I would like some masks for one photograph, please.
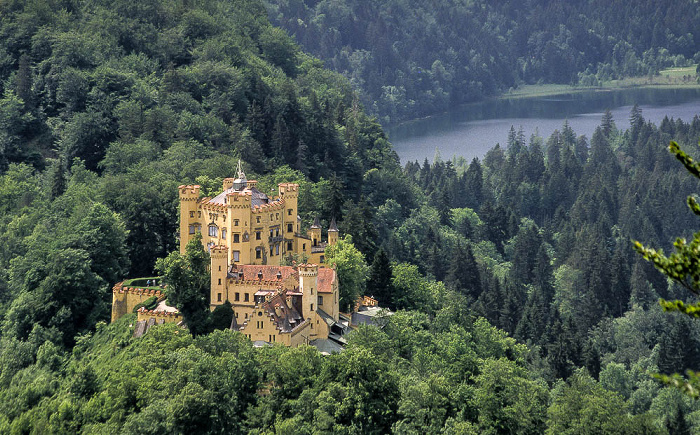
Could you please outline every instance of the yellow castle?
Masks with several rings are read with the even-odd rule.
[[[284,257],[292,255],[302,262],[317,264],[324,263],[325,246],[335,244],[338,239],[338,230],[333,218],[328,231],[328,242],[321,242],[321,228],[317,218],[306,234],[301,234],[297,206],[300,185],[292,183],[279,183],[279,196],[272,199],[256,188],[257,181],[247,180],[239,161],[237,171],[237,178],[224,178],[222,193],[212,198],[208,197],[200,198],[200,185],[179,185],[180,213],[180,252],[184,254],[186,243],[197,233],[201,233],[203,242],[210,251],[212,246],[227,246],[227,260],[229,264],[281,265]]]
[[[301,233],[297,205],[299,186],[293,183],[279,183],[279,196],[272,199],[256,188],[257,181],[246,179],[239,160],[236,178],[223,179],[223,192],[212,198],[208,197],[200,198],[200,185],[179,185],[180,209],[180,252],[184,254],[185,246],[196,233],[202,233],[202,243],[211,255],[211,277],[210,310],[229,301],[234,312],[231,328],[244,334],[254,342],[281,343],[290,346],[321,340],[340,342],[343,326],[339,324],[339,291],[336,270],[323,266],[326,246],[337,244],[338,232],[334,219],[330,224],[327,243],[321,240],[321,228],[317,218],[305,235]],[[151,296],[152,292],[125,287],[119,284],[114,287],[112,322]],[[161,303],[155,310],[139,309],[137,318],[141,332],[157,322],[180,321],[179,313],[164,314],[160,311],[173,308]],[[302,262],[293,266],[283,265],[289,257]]]

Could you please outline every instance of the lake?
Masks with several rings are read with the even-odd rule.
[[[387,130],[387,134],[403,164],[416,160],[422,163],[425,158],[432,162],[437,149],[443,159],[448,159],[455,155],[464,157],[470,160],[474,157],[482,158],[486,152],[498,143],[505,146],[511,125],[517,130],[522,127],[528,140],[533,133],[546,139],[567,120],[577,135],[585,135],[590,139],[605,110],[611,110],[617,127],[623,129],[629,128],[629,115],[634,103],[641,107],[643,117],[658,125],[665,116],[690,122],[694,116],[700,114],[700,89],[635,88],[622,90],[591,91],[543,97],[496,99],[460,106],[444,114],[405,123]]]

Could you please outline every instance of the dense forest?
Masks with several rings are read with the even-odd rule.
[[[692,433],[700,430],[700,404],[651,378],[651,372],[672,373],[700,366],[700,326],[686,317],[663,313],[656,300],[687,297],[632,249],[632,239],[667,250],[676,236],[689,235],[698,222],[682,200],[700,187],[665,149],[672,138],[691,153],[700,135],[700,117],[689,122],[667,119],[657,126],[647,122],[637,106],[624,121],[605,114],[592,138],[578,136],[566,123],[549,138],[529,137],[512,128],[507,145],[494,147],[483,159],[411,162],[402,167],[378,123],[366,115],[348,80],[301,50],[284,31],[270,25],[264,5],[254,0],[150,1],[0,1],[0,370],[0,433],[419,433]],[[177,249],[177,185],[197,182],[206,196],[217,191],[240,159],[265,192],[281,181],[301,183],[300,209],[305,225],[318,215],[325,229],[335,216],[343,238],[336,259],[343,298],[369,293],[396,312],[380,327],[361,327],[349,336],[345,351],[325,357],[312,347],[256,349],[243,335],[227,330],[190,332],[170,324],[152,328],[143,338],[132,338],[134,314],[108,326],[111,285],[125,277],[153,276],[156,260]]]
[[[693,0],[673,1],[596,1],[537,0],[521,1],[466,1],[440,0],[429,2],[402,0],[365,1],[353,0],[265,0],[273,22],[285,29],[309,52],[325,61],[326,66],[347,76],[360,92],[364,105],[384,122],[395,122],[436,113],[460,103],[470,102],[515,88],[524,83],[558,83],[594,86],[612,79],[634,76],[653,76],[665,67],[697,63],[700,52],[700,42],[694,35],[700,25],[700,12]]]

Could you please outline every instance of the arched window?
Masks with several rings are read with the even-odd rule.
[[[217,237],[218,235],[218,228],[216,225],[212,224],[210,224],[208,228],[209,230],[208,232],[210,237]]]

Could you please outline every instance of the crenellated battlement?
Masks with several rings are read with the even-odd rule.
[[[297,267],[300,276],[309,277],[317,276],[318,274],[318,265],[316,264],[299,264]]]
[[[195,201],[199,198],[200,190],[201,185],[180,185],[178,187],[179,191],[180,201]]]
[[[253,213],[257,213],[283,210],[285,205],[285,201],[282,197],[272,202],[267,204],[257,205],[251,208]]]
[[[140,321],[151,317],[162,318],[169,318],[175,320],[182,320],[182,314],[178,311],[171,312],[163,311],[147,310],[144,306],[137,311],[137,319]]]
[[[154,296],[158,297],[165,296],[164,292],[160,290],[151,289],[145,288],[131,287],[121,286],[121,282],[118,289],[116,285],[113,289],[113,293],[138,295],[140,296],[144,295],[149,297]]]

